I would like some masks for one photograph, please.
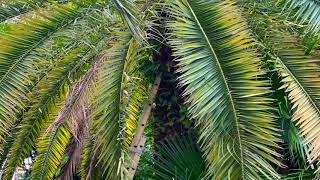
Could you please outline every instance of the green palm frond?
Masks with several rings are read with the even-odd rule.
[[[200,149],[197,144],[195,139],[190,135],[184,135],[181,137],[175,137],[164,141],[156,148],[160,150],[157,152],[153,171],[155,172],[156,179],[163,179],[167,180],[171,179],[180,180],[199,180],[205,177],[206,170],[206,166],[205,159],[203,159]]]
[[[145,41],[146,36],[144,31],[143,28],[143,22],[141,14],[139,11],[139,10],[134,2],[132,2],[125,0],[113,0],[114,3],[116,7],[120,13],[126,23],[133,34],[137,40],[141,42]]]
[[[280,103],[279,104],[279,110],[281,122],[281,126],[283,131],[283,136],[284,142],[286,145],[289,151],[287,155],[292,158],[293,163],[297,165],[299,165],[299,167],[306,167],[308,162],[307,159],[310,158],[309,148],[308,145],[304,145],[304,139],[299,134],[299,130],[291,120],[292,115],[291,106],[286,96],[283,96],[283,94],[281,94],[281,99],[279,98]]]
[[[27,89],[34,75],[36,67],[34,65],[36,62],[32,59],[28,58],[32,51],[41,45],[46,39],[60,28],[71,21],[76,18],[79,12],[76,7],[69,5],[56,7],[51,11],[38,15],[44,19],[34,18],[27,20],[28,24],[23,23],[19,24],[16,24],[12,30],[6,33],[1,35],[0,42],[1,45],[0,50],[0,91],[2,95],[0,99],[0,122],[1,126],[0,135],[0,141],[3,141],[3,137],[8,129],[10,128],[16,119],[15,114],[24,107],[24,103],[22,101],[26,99]],[[25,27],[30,30],[25,31]]]
[[[135,67],[142,57],[142,59],[147,57],[144,50],[135,51],[140,48],[141,48],[133,38],[124,32],[119,32],[115,36],[118,40],[110,45],[111,47],[105,54],[109,56],[100,70],[94,91],[96,95],[94,98],[93,106],[94,110],[93,115],[93,124],[95,145],[94,150],[96,154],[97,162],[99,164],[103,167],[103,173],[106,177],[106,179],[119,179],[125,177],[125,169],[124,164],[128,151],[128,144],[131,139],[125,137],[133,130],[125,128],[130,128],[126,122],[138,119],[136,111],[137,110],[130,112],[128,97],[132,95],[132,93],[137,92],[127,88],[129,84],[135,81],[135,75],[130,73],[134,72]],[[140,104],[138,100],[130,99],[136,104]]]
[[[311,180],[315,178],[314,171],[310,170],[300,169],[298,170],[292,170],[294,171],[287,175],[286,175],[281,179],[285,180]]]
[[[42,131],[42,135],[39,139],[36,150],[37,150],[37,157],[33,165],[32,170],[32,179],[37,180],[52,180],[55,175],[59,166],[65,151],[67,145],[72,134],[68,131],[69,130],[62,125],[57,127],[51,132],[47,132],[47,130]]]
[[[124,155],[122,151],[122,136],[121,132],[122,130],[120,117],[121,107],[121,101],[123,94],[122,83],[124,76],[125,61],[128,56],[128,52],[129,44],[132,39],[128,34],[125,34],[121,33],[116,38],[120,38],[118,41],[111,44],[111,49],[106,52],[106,56],[110,56],[109,57],[102,66],[99,72],[95,90],[94,91],[98,93],[94,100],[93,104],[94,110],[93,115],[94,119],[93,124],[93,128],[95,132],[95,145],[94,150],[97,155],[97,162],[103,166],[103,173],[107,179],[119,179],[125,176],[124,173],[123,164],[124,160],[121,160]],[[107,153],[112,152],[114,153]]]
[[[95,147],[94,149],[97,155],[97,162],[103,166],[103,172],[107,179],[118,179],[124,176],[123,169],[117,169],[122,166],[121,164],[121,159],[123,155],[122,150],[121,136],[120,107],[122,95],[122,84],[125,60],[127,56],[128,44],[130,40],[127,35],[123,35],[128,38],[122,39],[121,35],[119,42],[112,44],[110,50],[106,54],[106,58],[108,58],[102,66],[102,70],[99,70],[98,78],[96,84],[96,92],[98,93],[93,104],[94,111],[93,112],[93,128],[95,132]]]
[[[93,39],[92,44],[84,44],[76,48],[63,58],[63,60],[59,61],[57,67],[50,71],[48,75],[38,83],[33,91],[37,92],[32,96],[33,101],[31,107],[24,116],[21,128],[20,128],[18,137],[12,147],[12,149],[8,157],[9,160],[5,172],[10,178],[16,166],[20,164],[22,160],[26,157],[31,150],[31,148],[35,141],[39,136],[40,131],[48,128],[49,124],[53,122],[48,119],[48,116],[55,107],[55,103],[58,98],[64,100],[67,89],[73,79],[78,79],[78,77],[87,65],[86,64],[94,59],[97,54],[104,48],[107,40],[108,34],[99,34],[99,39]],[[38,89],[38,92],[35,90]]]
[[[205,157],[210,164],[207,175],[215,179],[227,178],[232,179],[279,179],[280,177],[269,162],[279,165],[282,165],[277,159],[280,155],[273,149],[278,148],[279,139],[271,104],[273,100],[268,97],[270,85],[263,77],[265,73],[260,66],[260,61],[252,48],[255,44],[251,37],[246,24],[234,5],[231,1],[197,0],[180,0],[167,3],[174,19],[169,25],[172,37],[170,41],[174,50],[174,54],[177,58],[181,84],[185,86],[185,95],[188,99],[189,108],[192,118],[196,119],[200,132],[200,140]]]
[[[311,32],[315,33],[319,33],[320,29],[320,18],[319,20],[320,12],[320,2],[316,0],[302,0],[304,1],[298,0],[285,0],[286,4],[284,9],[288,8],[294,10],[294,15],[301,23],[305,23],[309,26],[308,28]]]
[[[320,88],[319,84],[320,80],[319,64],[318,65],[319,59],[304,55],[304,48],[297,46],[297,39],[285,33],[278,32],[276,31],[269,34],[279,34],[271,37],[270,44],[274,51],[270,50],[269,53],[275,66],[275,67],[282,79],[283,86],[280,88],[285,90],[292,105],[292,109],[293,113],[292,120],[300,130],[300,136],[305,139],[304,144],[309,145],[310,143],[310,148],[306,151],[311,152],[311,160],[308,161],[311,163],[319,159],[320,151],[320,145],[319,147],[320,137],[318,131],[320,127],[320,110],[318,105],[320,96],[319,92]]]
[[[2,4],[0,1],[0,23],[8,19],[19,15],[24,13],[28,11],[34,7],[42,5],[46,0],[16,0],[12,1],[4,2]]]

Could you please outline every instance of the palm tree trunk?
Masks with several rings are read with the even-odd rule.
[[[145,146],[146,138],[144,135],[144,131],[151,113],[152,107],[153,104],[158,91],[161,80],[161,74],[158,74],[153,84],[152,88],[151,95],[148,102],[147,103],[144,108],[142,119],[139,121],[138,126],[133,139],[132,146],[130,147],[129,154],[131,161],[127,167],[127,171],[129,179],[133,179],[135,173],[138,166],[138,165],[140,158]]]

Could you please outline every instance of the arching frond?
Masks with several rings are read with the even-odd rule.
[[[28,20],[28,24],[23,23],[17,24],[8,32],[1,35],[0,42],[1,45],[0,50],[0,92],[2,95],[0,98],[0,122],[1,126],[0,133],[0,141],[3,141],[3,137],[8,129],[10,128],[16,119],[15,114],[25,106],[22,101],[26,99],[27,89],[35,73],[34,59],[28,59],[28,57],[32,51],[38,47],[51,35],[60,28],[71,21],[76,18],[79,12],[76,7],[68,5],[69,6],[60,6],[41,15],[44,19],[34,18]],[[28,27],[28,31],[24,30]]]
[[[16,166],[20,164],[23,159],[28,155],[34,142],[39,136],[40,131],[47,129],[50,123],[52,123],[48,117],[55,105],[56,100],[60,98],[64,101],[65,94],[70,84],[70,80],[80,78],[77,76],[81,75],[81,71],[86,67],[86,63],[91,61],[101,49],[105,47],[108,36],[104,37],[107,34],[100,34],[100,39],[94,39],[92,44],[84,44],[75,49],[66,56],[64,58],[55,69],[50,72],[47,77],[38,83],[36,89],[40,92],[34,91],[36,92],[33,96],[33,101],[30,108],[24,117],[21,128],[20,128],[18,137],[12,147],[12,149],[8,157],[8,163],[5,169],[5,175],[9,177],[11,176]]]
[[[174,50],[174,54],[177,58],[181,83],[185,88],[185,94],[192,118],[196,119],[200,134],[201,147],[210,166],[207,175],[213,179],[221,179],[225,178],[232,179],[279,179],[280,177],[269,162],[279,165],[282,165],[277,159],[280,155],[273,149],[278,148],[279,139],[271,104],[273,100],[268,97],[270,85],[263,77],[265,73],[260,66],[260,61],[252,48],[255,44],[251,37],[246,24],[239,13],[235,5],[230,1],[198,0],[180,0],[168,2],[173,20],[169,25],[172,36],[170,40]]]
[[[65,128],[62,124],[61,126],[55,127],[53,131],[48,133],[45,129],[42,133],[42,136],[40,137],[38,142],[37,145],[37,157],[33,165],[32,170],[32,179],[37,180],[52,180],[55,175],[59,166],[65,151],[67,145],[71,136],[71,135],[67,128]]]
[[[103,64],[102,68],[99,72],[96,87],[97,96],[93,105],[94,109],[93,115],[94,117],[93,126],[95,133],[95,149],[97,156],[97,162],[102,165],[104,173],[107,179],[119,179],[124,176],[124,170],[122,166],[124,155],[122,151],[122,138],[121,132],[122,130],[120,117],[121,107],[121,101],[123,94],[122,83],[124,76],[125,61],[128,55],[128,49],[131,38],[127,35],[121,34],[118,41],[113,43],[110,50],[105,53],[109,56],[107,61]]]
[[[282,33],[277,31],[269,34],[278,34],[271,37],[272,44],[270,44],[274,51],[270,51],[269,53],[276,68],[282,78],[283,85],[281,88],[287,92],[288,98],[292,104],[292,109],[293,113],[292,120],[300,128],[300,134],[305,140],[305,144],[310,146],[307,152],[311,152],[311,163],[320,158],[320,137],[318,131],[320,127],[320,115],[319,102],[320,96],[319,92],[320,88],[320,73],[318,69],[319,67],[319,59],[304,55],[304,49],[298,46],[296,38],[291,37],[285,33]]]
[[[132,77],[130,73],[131,72],[130,68],[134,68],[134,64],[139,61],[141,54],[136,53],[144,51],[135,51],[142,47],[140,47],[135,40],[126,34],[121,33],[116,36],[117,41],[109,45],[112,46],[106,53],[109,57],[100,70],[94,91],[96,95],[93,105],[94,110],[93,115],[94,120],[93,123],[95,145],[94,150],[96,154],[97,163],[101,165],[103,172],[107,179],[119,179],[125,177],[125,171],[124,164],[126,157],[127,150],[124,145],[126,140],[125,136],[127,129],[125,129],[127,119],[137,119],[137,117],[126,117],[126,115],[138,115],[134,113],[127,114],[126,110],[128,107],[128,103],[126,99],[131,90],[126,89],[128,81]],[[142,58],[146,55],[142,54]]]

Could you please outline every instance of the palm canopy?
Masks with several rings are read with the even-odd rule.
[[[291,179],[297,177],[310,178],[316,176],[320,152],[319,59],[317,52],[320,6],[318,1],[311,0],[298,3],[293,0],[282,1],[184,0],[131,1],[123,0],[72,0],[68,1],[42,0],[24,0],[10,1],[2,0],[0,8],[0,155],[2,179],[12,179],[19,168],[24,168],[25,176],[32,179],[130,179],[136,174],[136,179],[147,177],[154,179]],[[167,120],[173,116],[173,112],[162,111],[166,115],[161,117],[151,113],[154,102],[163,102],[170,107],[173,100],[178,106],[180,119],[169,123],[173,128],[167,133],[169,125],[161,124],[163,130],[156,128],[157,119]],[[170,73],[177,82],[177,95],[170,99],[156,97],[157,92],[163,92],[165,82],[159,84],[160,77]],[[187,116],[182,116],[184,109],[186,105]],[[165,137],[155,137],[163,131]],[[155,104],[155,111],[160,111],[159,106]],[[181,95],[183,103],[176,101]],[[27,166],[26,160],[32,160]],[[147,123],[149,118],[153,124]]]

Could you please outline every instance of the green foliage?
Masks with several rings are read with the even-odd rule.
[[[29,31],[24,31],[25,23],[17,24],[11,28],[13,29],[1,35],[0,43],[3,45],[0,48],[0,91],[3,95],[0,101],[1,102],[0,109],[1,128],[0,133],[0,141],[3,141],[6,131],[9,130],[16,119],[15,114],[24,107],[23,99],[24,101],[26,99],[27,87],[31,82],[32,78],[34,77],[35,69],[34,64],[38,61],[28,58],[31,52],[41,45],[46,39],[60,28],[71,21],[77,16],[78,12],[77,8],[68,4],[67,6],[61,6],[57,7],[51,11],[45,12],[48,14],[38,14],[45,19],[41,20],[37,18],[33,18],[27,21],[29,29]]]
[[[2,179],[11,179],[17,169],[28,169],[19,175],[27,179],[127,179],[127,168],[132,142],[155,76],[161,74],[162,80],[145,133],[147,141],[134,179],[287,179],[317,179],[316,174],[319,170],[320,139],[319,78],[319,0],[172,0],[161,1],[138,0],[134,1],[116,0],[0,0],[0,156]],[[26,158],[31,159],[33,167],[29,170],[24,162]]]
[[[200,130],[201,147],[207,160],[210,164],[207,175],[215,179],[227,178],[232,179],[258,179],[262,176],[268,179],[276,179],[280,177],[269,162],[279,165],[282,164],[275,158],[281,156],[273,149],[278,148],[279,136],[275,124],[275,119],[272,113],[271,99],[266,95],[271,91],[268,82],[263,79],[264,73],[259,65],[260,61],[252,48],[255,45],[249,34],[245,23],[238,12],[235,5],[230,1],[219,2],[215,1],[193,1],[182,0],[171,2],[171,12],[175,20],[170,23],[169,27],[172,31],[171,43],[174,50],[174,55],[178,58],[181,83],[186,86],[184,95],[188,97],[189,110],[193,118],[197,120],[197,124]]]
[[[39,137],[39,141],[37,144],[37,151],[38,155],[33,165],[32,170],[32,179],[43,179],[48,180],[53,179],[53,178],[57,171],[59,165],[62,160],[63,155],[67,145],[67,143],[71,135],[69,131],[63,126],[59,126],[61,127],[58,127],[48,134],[47,134],[46,130],[43,131],[43,135],[40,139]]]
[[[313,33],[318,34],[320,29],[320,19],[318,18],[320,14],[320,2],[316,0],[306,0],[302,1],[298,0],[283,0],[286,2],[285,7],[293,10],[292,14],[300,21],[298,22],[304,23],[308,25],[308,27],[307,29]]]
[[[155,172],[155,179],[163,179],[167,180],[171,179],[182,180],[199,180],[205,178],[206,169],[205,164],[206,166],[205,160],[202,156],[200,149],[196,143],[193,136],[186,134],[173,137],[169,138],[164,141],[157,147],[159,150],[156,155],[155,159],[156,158],[153,171]]]
[[[32,8],[43,4],[46,1],[44,0],[16,0],[14,1],[0,2],[0,23],[8,19],[26,12]]]

